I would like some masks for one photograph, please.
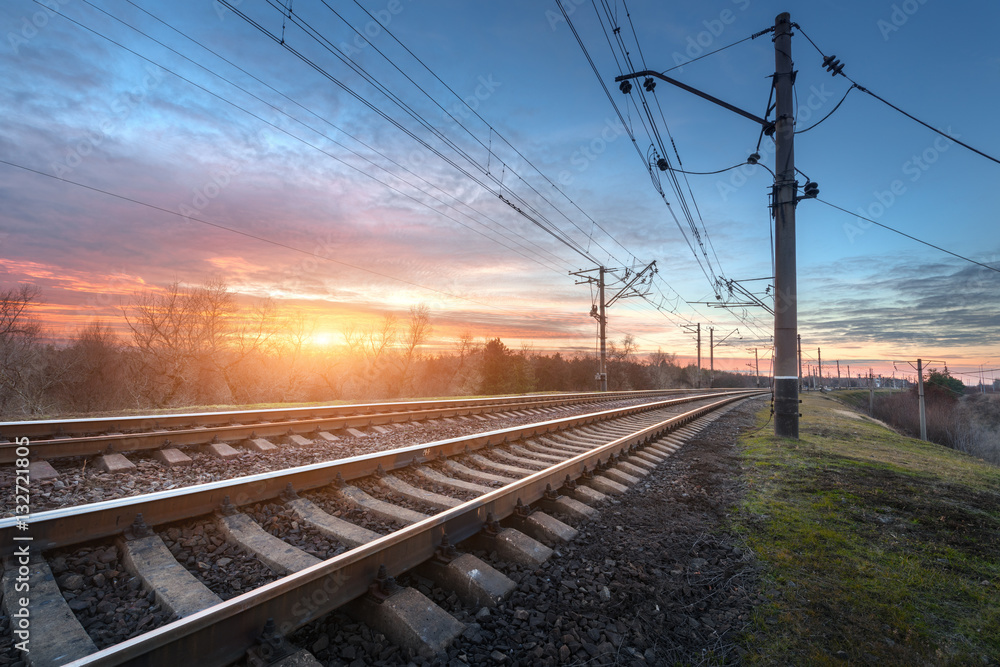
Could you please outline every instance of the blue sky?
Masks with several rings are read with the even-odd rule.
[[[661,349],[689,358],[695,345],[680,325],[700,322],[722,336],[740,328],[716,354],[719,367],[746,368],[749,347],[767,348],[771,319],[760,310],[742,314],[685,301],[716,301],[705,272],[738,280],[771,276],[768,171],[752,167],[680,181],[713,268],[699,266],[678,196],[663,184],[687,238],[656,191],[643,162],[651,144],[638,113],[612,81],[619,71],[592,1],[564,0],[564,5],[635,138],[622,125],[555,2],[294,1],[291,18],[263,0],[230,1],[276,39],[270,39],[220,2],[153,3],[146,0],[49,0],[47,5],[79,24],[26,0],[11,0],[3,8],[1,159],[167,209],[175,216],[0,164],[3,212],[0,216],[0,281],[36,281],[47,303],[43,315],[57,337],[98,316],[111,321],[135,291],[220,277],[248,298],[271,297],[316,319],[317,329],[335,336],[348,324],[424,302],[436,317],[436,343],[445,347],[463,330],[541,349],[593,350],[592,291],[567,274],[594,266],[657,263],[659,272],[648,299],[623,299],[609,311],[612,337],[634,334],[643,352]],[[762,116],[775,59],[769,34],[691,63],[691,59],[767,29],[784,10],[826,54],[836,54],[854,80],[898,106],[994,157],[1000,156],[995,120],[1000,61],[994,45],[1000,6],[970,2],[767,2],[752,0],[670,3],[607,1],[634,63],[672,76]],[[807,199],[798,205],[799,324],[808,354],[891,372],[890,360],[935,359],[958,371],[1000,364],[998,275]],[[997,164],[962,148],[855,89],[828,121],[796,138],[796,165],[821,187],[820,198],[977,261],[999,267]],[[758,144],[756,124],[660,81],[652,114],[670,150],[668,130],[686,170],[711,172],[743,162]],[[798,31],[793,39],[799,130],[807,128],[832,110],[851,84],[821,69],[821,56]],[[398,106],[323,46],[342,51],[396,97]],[[540,227],[549,226],[590,255],[587,260]],[[208,226],[190,218],[221,224],[274,244]],[[773,151],[764,138],[761,161],[773,168]],[[515,200],[537,225],[499,199]],[[400,105],[425,119],[420,125]]]

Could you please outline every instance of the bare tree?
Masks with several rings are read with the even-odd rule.
[[[248,309],[241,309],[226,284],[218,279],[199,287],[183,289],[176,282],[160,292],[138,292],[122,310],[144,370],[151,380],[146,397],[155,405],[167,405],[186,400],[232,400],[238,379],[237,369],[256,353],[264,350],[278,330],[274,305],[268,301],[261,302]]]
[[[62,407],[77,412],[88,412],[118,410],[136,406],[132,390],[133,378],[129,375],[132,352],[108,326],[96,320],[78,332],[75,339],[60,355],[60,364],[66,373],[58,393]]]
[[[410,307],[410,316],[407,322],[406,329],[403,333],[396,380],[393,389],[393,395],[397,396],[403,393],[410,378],[410,371],[418,349],[427,339],[432,331],[430,311],[425,303]]]
[[[30,414],[42,411],[45,406],[45,391],[51,382],[45,350],[40,340],[41,326],[28,312],[42,291],[35,285],[23,283],[0,292],[0,413],[7,415]]]

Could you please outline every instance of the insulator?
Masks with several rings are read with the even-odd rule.
[[[660,171],[666,171],[668,168],[668,164],[665,158],[660,158],[657,162],[657,166]]]
[[[748,164],[756,165],[761,157],[759,153],[753,152],[747,159]]]
[[[823,56],[823,66],[834,75],[840,74],[844,66],[836,57],[835,55]]]
[[[630,93],[632,89],[632,85],[630,81],[626,80],[621,82],[619,87],[622,93],[626,94]]]
[[[655,87],[656,83],[652,77],[647,77],[644,81],[643,85],[647,92],[653,92]]]

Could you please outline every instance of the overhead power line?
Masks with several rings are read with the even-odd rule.
[[[522,313],[425,285],[369,268],[315,253],[286,243],[197,217],[188,215],[134,198],[85,184],[69,179],[44,172],[0,158],[0,163],[48,178],[151,209],[251,239],[303,255],[367,273],[390,280],[459,300],[468,302],[494,310],[518,315]]]
[[[1000,268],[996,268],[964,256],[923,240],[867,217],[859,215],[846,209],[816,197],[816,200],[830,207],[866,221],[927,246],[994,272],[1000,273]]]
[[[823,66],[835,76],[839,75],[845,77],[854,87],[867,94],[914,121],[940,135],[1000,165],[1000,159],[986,153],[933,126],[885,99],[867,88],[859,84],[852,78],[843,72],[844,65],[833,55],[826,55],[798,24],[794,24],[816,50],[823,57]]]

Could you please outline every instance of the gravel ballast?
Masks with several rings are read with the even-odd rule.
[[[738,432],[752,427],[760,399],[737,406],[705,429],[634,488],[602,505],[599,519],[578,525],[581,534],[574,542],[558,547],[553,558],[538,569],[520,568],[497,560],[493,554],[473,552],[518,582],[516,591],[495,609],[465,609],[445,597],[444,607],[468,626],[464,634],[439,658],[428,661],[399,650],[389,652],[377,633],[337,613],[303,629],[290,638],[299,646],[311,650],[324,665],[426,664],[457,665],[611,665],[735,664],[743,657],[739,637],[761,597],[757,590],[757,569],[752,553],[725,529],[728,515],[742,494],[741,468],[735,447]],[[430,591],[431,597],[440,599],[441,592]]]

